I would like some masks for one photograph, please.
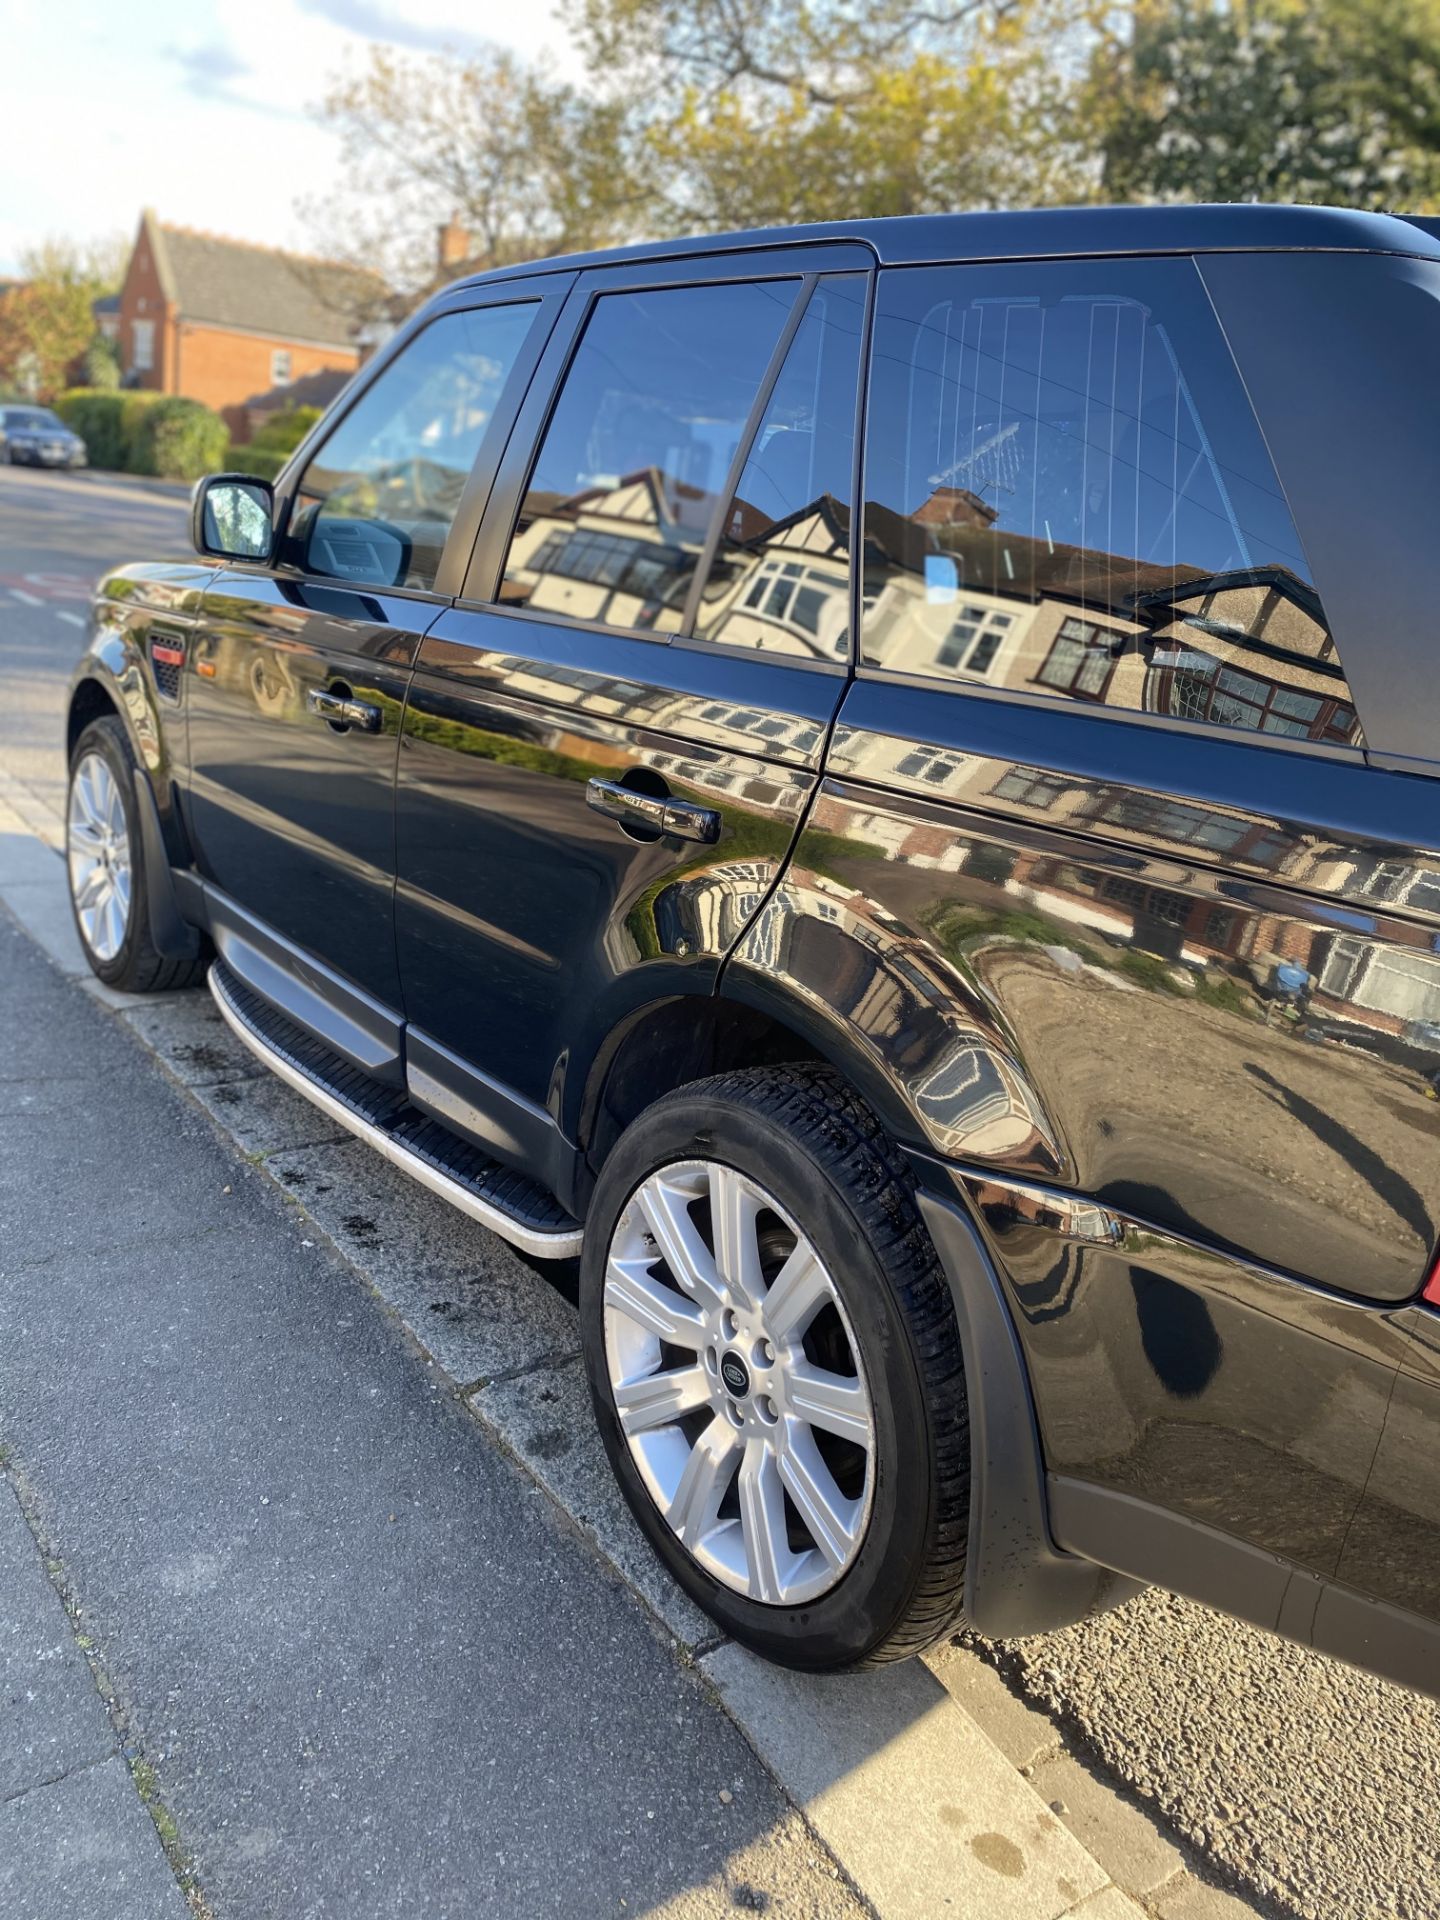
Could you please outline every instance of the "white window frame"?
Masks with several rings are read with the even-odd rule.
[[[131,327],[132,343],[132,370],[139,372],[153,371],[155,363],[155,323],[153,319],[132,319]]]
[[[271,382],[272,387],[289,386],[293,381],[293,354],[290,348],[274,348],[271,352],[270,362]]]

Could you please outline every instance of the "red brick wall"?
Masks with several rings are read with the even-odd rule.
[[[137,375],[136,384],[148,390],[167,391],[166,376],[169,359],[173,352],[173,316],[163,294],[143,226],[130,260],[120,298],[120,319],[119,340],[122,370],[128,374],[134,363],[134,322],[138,319],[155,323],[153,370]]]
[[[307,346],[181,320],[176,330],[178,363],[170,389],[221,412],[235,438],[248,437],[244,402],[272,387],[272,351],[289,346],[292,380],[330,368],[352,371],[360,361],[355,349]]]

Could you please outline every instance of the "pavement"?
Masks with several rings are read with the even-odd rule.
[[[1440,1720],[1432,1704],[1159,1593],[1066,1633],[1002,1645],[967,1641],[883,1674],[801,1680],[723,1643],[654,1562],[618,1497],[593,1430],[578,1364],[572,1273],[538,1271],[334,1129],[236,1046],[201,993],[129,1000],[87,974],[63,902],[57,737],[67,669],[84,642],[59,576],[140,552],[183,551],[183,515],[50,476],[0,472],[0,909],[0,1105],[0,1445],[31,1548],[0,1504],[0,1623],[23,1623],[0,1647],[0,1914],[164,1914],[171,1894],[212,1915],[731,1912],[1222,1920],[1251,1913],[1404,1920],[1432,1916]],[[92,1892],[81,1868],[135,1876]]]

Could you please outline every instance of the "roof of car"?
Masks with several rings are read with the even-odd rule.
[[[843,221],[692,237],[559,257],[494,270],[462,284],[598,265],[682,257],[753,248],[781,248],[828,241],[858,241],[868,246],[882,265],[965,260],[1035,259],[1097,255],[1286,250],[1400,253],[1440,259],[1436,222],[1323,206],[1224,204],[1212,205],[1059,208],[1011,212],[976,212]]]

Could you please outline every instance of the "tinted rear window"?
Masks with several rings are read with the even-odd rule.
[[[1331,744],[1360,746],[1360,725],[1300,542],[1224,340],[1190,261],[1158,260],[892,270],[881,275],[869,400],[863,658],[871,667]]]

